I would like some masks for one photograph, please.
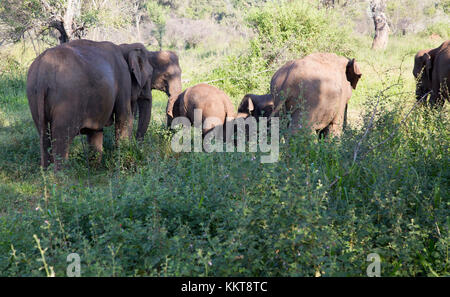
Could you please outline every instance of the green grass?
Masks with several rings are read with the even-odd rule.
[[[57,174],[39,169],[39,139],[29,111],[25,91],[25,72],[30,60],[20,62],[21,67],[12,67],[0,76],[0,276],[45,276],[42,258],[32,235],[36,234],[45,253],[45,260],[58,276],[66,276],[67,255],[76,252],[81,256],[81,276],[315,276],[366,276],[367,255],[374,252],[381,255],[381,276],[449,276],[449,133],[448,104],[442,112],[434,112],[421,107],[415,109],[401,125],[401,121],[414,103],[414,80],[411,73],[413,56],[418,49],[437,46],[441,43],[416,36],[392,37],[385,52],[371,52],[369,37],[351,38],[349,44],[336,42],[333,47],[351,50],[361,66],[363,77],[350,102],[350,125],[341,139],[319,141],[305,133],[281,141],[279,163],[261,165],[258,153],[173,153],[170,148],[170,133],[164,128],[166,95],[153,91],[152,123],[143,142],[124,143],[115,150],[112,127],[106,128],[104,157],[100,165],[94,166],[86,161],[86,140],[78,136],[71,147],[68,168]],[[211,83],[229,92],[235,107],[246,92],[266,92],[272,72],[242,80],[226,78],[230,74],[245,75],[254,71],[253,66],[264,68],[259,57],[242,65],[235,64],[239,57],[256,57],[249,44],[243,42],[227,51],[220,46],[192,49],[179,53],[186,88],[197,83],[225,77],[225,80]],[[354,152],[367,129],[378,97],[380,100],[371,129],[360,145],[357,161],[353,162]],[[375,149],[370,149],[394,133],[393,138]],[[308,47],[299,57],[313,49]],[[19,56],[17,49],[9,55]],[[323,15],[312,15],[322,21]]]

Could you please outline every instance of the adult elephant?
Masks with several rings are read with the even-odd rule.
[[[243,98],[238,108],[238,114],[242,114],[246,117],[249,116],[254,116],[258,121],[260,117],[268,117],[272,113],[274,104],[273,99],[271,94],[262,95],[246,94]]]
[[[203,137],[215,127],[221,125],[225,126],[227,119],[231,119],[237,117],[230,99],[222,90],[207,84],[201,83],[187,89],[175,98],[172,97],[169,101],[167,107],[167,125],[170,128],[174,118],[181,117],[186,117],[195,126],[202,129],[202,133]],[[201,118],[198,118],[196,123],[195,110],[201,110]]]
[[[32,116],[40,136],[41,166],[46,168],[51,160],[49,150],[51,146],[56,171],[61,167],[61,159],[67,160],[68,156],[69,145],[74,137],[79,134],[86,134],[90,147],[101,154],[103,145],[103,127],[115,124],[115,140],[130,138],[131,134],[133,118],[131,113],[138,98],[151,98],[150,88],[153,68],[148,61],[148,54],[144,46],[138,43],[118,46],[110,42],[96,42],[88,40],[76,40],[47,50],[37,57],[29,68],[27,80],[27,96]]]
[[[336,136],[340,136],[346,117],[347,105],[352,93],[362,75],[359,67],[354,58],[350,60],[332,53],[314,53],[303,58],[288,62],[275,73],[271,81],[271,93],[273,97],[275,109],[271,116],[278,116],[281,110],[291,113],[290,129],[292,133],[301,126],[302,117],[305,116],[306,123],[312,131],[320,132],[324,137],[329,133]]]
[[[147,52],[148,63],[149,62],[153,69],[151,79],[150,89],[153,89],[165,92],[169,98],[173,97],[175,98],[182,92],[181,73],[178,56],[173,51],[161,51]],[[132,111],[137,117],[137,111],[139,111],[138,119],[139,123],[136,136],[139,140],[143,138],[147,130],[150,121],[152,105],[151,90],[150,92],[150,97],[146,96],[147,92],[142,96],[138,98],[137,104]],[[120,45],[124,47],[128,45]]]
[[[416,97],[418,101],[429,92],[432,90],[429,101],[431,107],[438,106],[443,106],[446,99],[450,101],[450,40],[445,42],[437,48],[419,51],[416,55],[413,70],[413,74],[417,81],[416,88]]]

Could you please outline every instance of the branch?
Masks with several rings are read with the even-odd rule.
[[[405,115],[400,123],[388,137],[384,140],[374,146],[369,148],[362,156],[359,160],[360,161],[367,157],[369,153],[373,151],[380,146],[384,144],[393,138],[400,127],[404,124],[406,120],[412,112],[432,91],[430,91],[423,96],[418,100],[416,102],[406,115]],[[338,177],[327,187],[330,188],[334,187],[343,177],[345,177],[350,174],[352,169],[356,163],[359,150],[361,145],[373,123],[373,120],[379,100],[378,101],[375,107],[370,121],[368,127],[365,132],[363,136],[356,147],[354,153],[353,162],[351,168],[344,173],[341,177]],[[387,90],[381,91],[383,92]]]
[[[367,152],[368,153],[371,151],[375,150],[378,147],[382,145],[394,137],[395,134],[398,130],[404,123],[413,110],[431,93],[433,92],[431,91],[430,91],[424,95],[421,99],[417,100],[413,107],[410,110],[405,116],[400,123],[394,130],[385,140],[370,148],[369,149]]]

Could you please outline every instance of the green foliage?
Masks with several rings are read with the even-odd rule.
[[[448,202],[449,159],[443,139],[448,139],[448,119],[444,115],[417,109],[388,145],[377,150],[355,165],[351,163],[353,150],[367,127],[357,130],[349,130],[341,141],[318,141],[305,132],[282,143],[280,161],[274,164],[259,164],[259,154],[174,154],[167,149],[170,139],[161,127],[153,125],[143,143],[123,144],[119,150],[113,150],[112,131],[107,130],[105,159],[101,168],[89,167],[79,140],[72,154],[70,168],[58,175],[35,169],[39,154],[35,132],[30,130],[30,119],[16,129],[22,134],[20,145],[26,148],[18,150],[11,141],[3,142],[2,180],[37,180],[31,207],[18,211],[15,204],[27,195],[23,189],[2,189],[4,198],[1,202],[4,213],[0,218],[0,270],[3,275],[44,276],[43,264],[35,260],[43,258],[32,235],[37,234],[48,267],[52,267],[57,276],[65,276],[67,254],[77,252],[82,257],[81,272],[83,276],[135,275],[170,276],[312,276],[318,273],[325,276],[353,276],[365,274],[367,254],[377,252],[382,256],[382,276],[405,276],[448,275]],[[379,109],[367,148],[388,136],[399,124],[400,109]],[[20,178],[15,168],[17,160],[4,167],[15,155],[29,168]],[[388,106],[401,106],[404,98],[397,97],[394,101],[383,101]],[[337,177],[341,177],[335,187],[328,186]],[[371,114],[371,108],[367,108],[367,120]]]
[[[166,23],[166,16],[168,12],[167,8],[158,4],[158,2],[153,0],[149,0],[146,4],[147,12],[151,21],[156,25],[156,29],[155,31],[158,35],[157,39],[161,50],[163,45],[162,42],[165,31]]]
[[[169,11],[164,7],[159,5],[157,1],[149,0],[146,5],[147,10],[150,20],[156,24],[157,25],[161,26],[165,26],[166,22],[166,15]]]
[[[425,37],[428,37],[433,34],[437,34],[438,35],[445,40],[449,38],[450,34],[450,21],[446,22],[443,22],[435,23],[429,26],[423,31],[420,34]]]
[[[335,52],[339,54],[348,54],[350,51],[346,47],[349,42],[350,28],[339,22],[339,17],[331,12],[314,9],[311,5],[304,1],[291,1],[281,5],[279,4],[270,4],[261,9],[255,9],[250,12],[247,19],[251,27],[257,32],[258,36],[255,41],[255,47],[258,47],[265,58],[269,60],[269,63],[275,59],[280,49],[301,56],[308,54],[314,51],[326,51]]]
[[[350,33],[350,28],[344,25],[336,14],[322,10],[317,10],[305,1],[291,1],[274,4],[270,3],[262,8],[251,9],[246,19],[249,27],[255,31],[256,36],[250,40],[246,51],[237,55],[232,55],[224,61],[225,67],[221,66],[213,70],[208,80],[222,79],[215,83],[232,96],[242,95],[248,92],[268,92],[270,78],[275,70],[289,60],[302,57],[313,52],[333,52],[343,55],[351,55],[350,45],[353,41]],[[265,89],[257,88],[261,85],[265,85]]]
[[[441,0],[439,4],[439,5],[447,15],[450,15],[450,0]]]
[[[224,1],[216,0],[210,1],[212,0],[191,0],[185,10],[184,13],[185,16],[194,19],[201,19],[213,17],[215,16],[220,18],[227,14],[227,6]]]

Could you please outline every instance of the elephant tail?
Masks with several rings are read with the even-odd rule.
[[[343,128],[344,130],[347,126],[347,116],[348,102],[345,107],[344,116],[343,124]]]

